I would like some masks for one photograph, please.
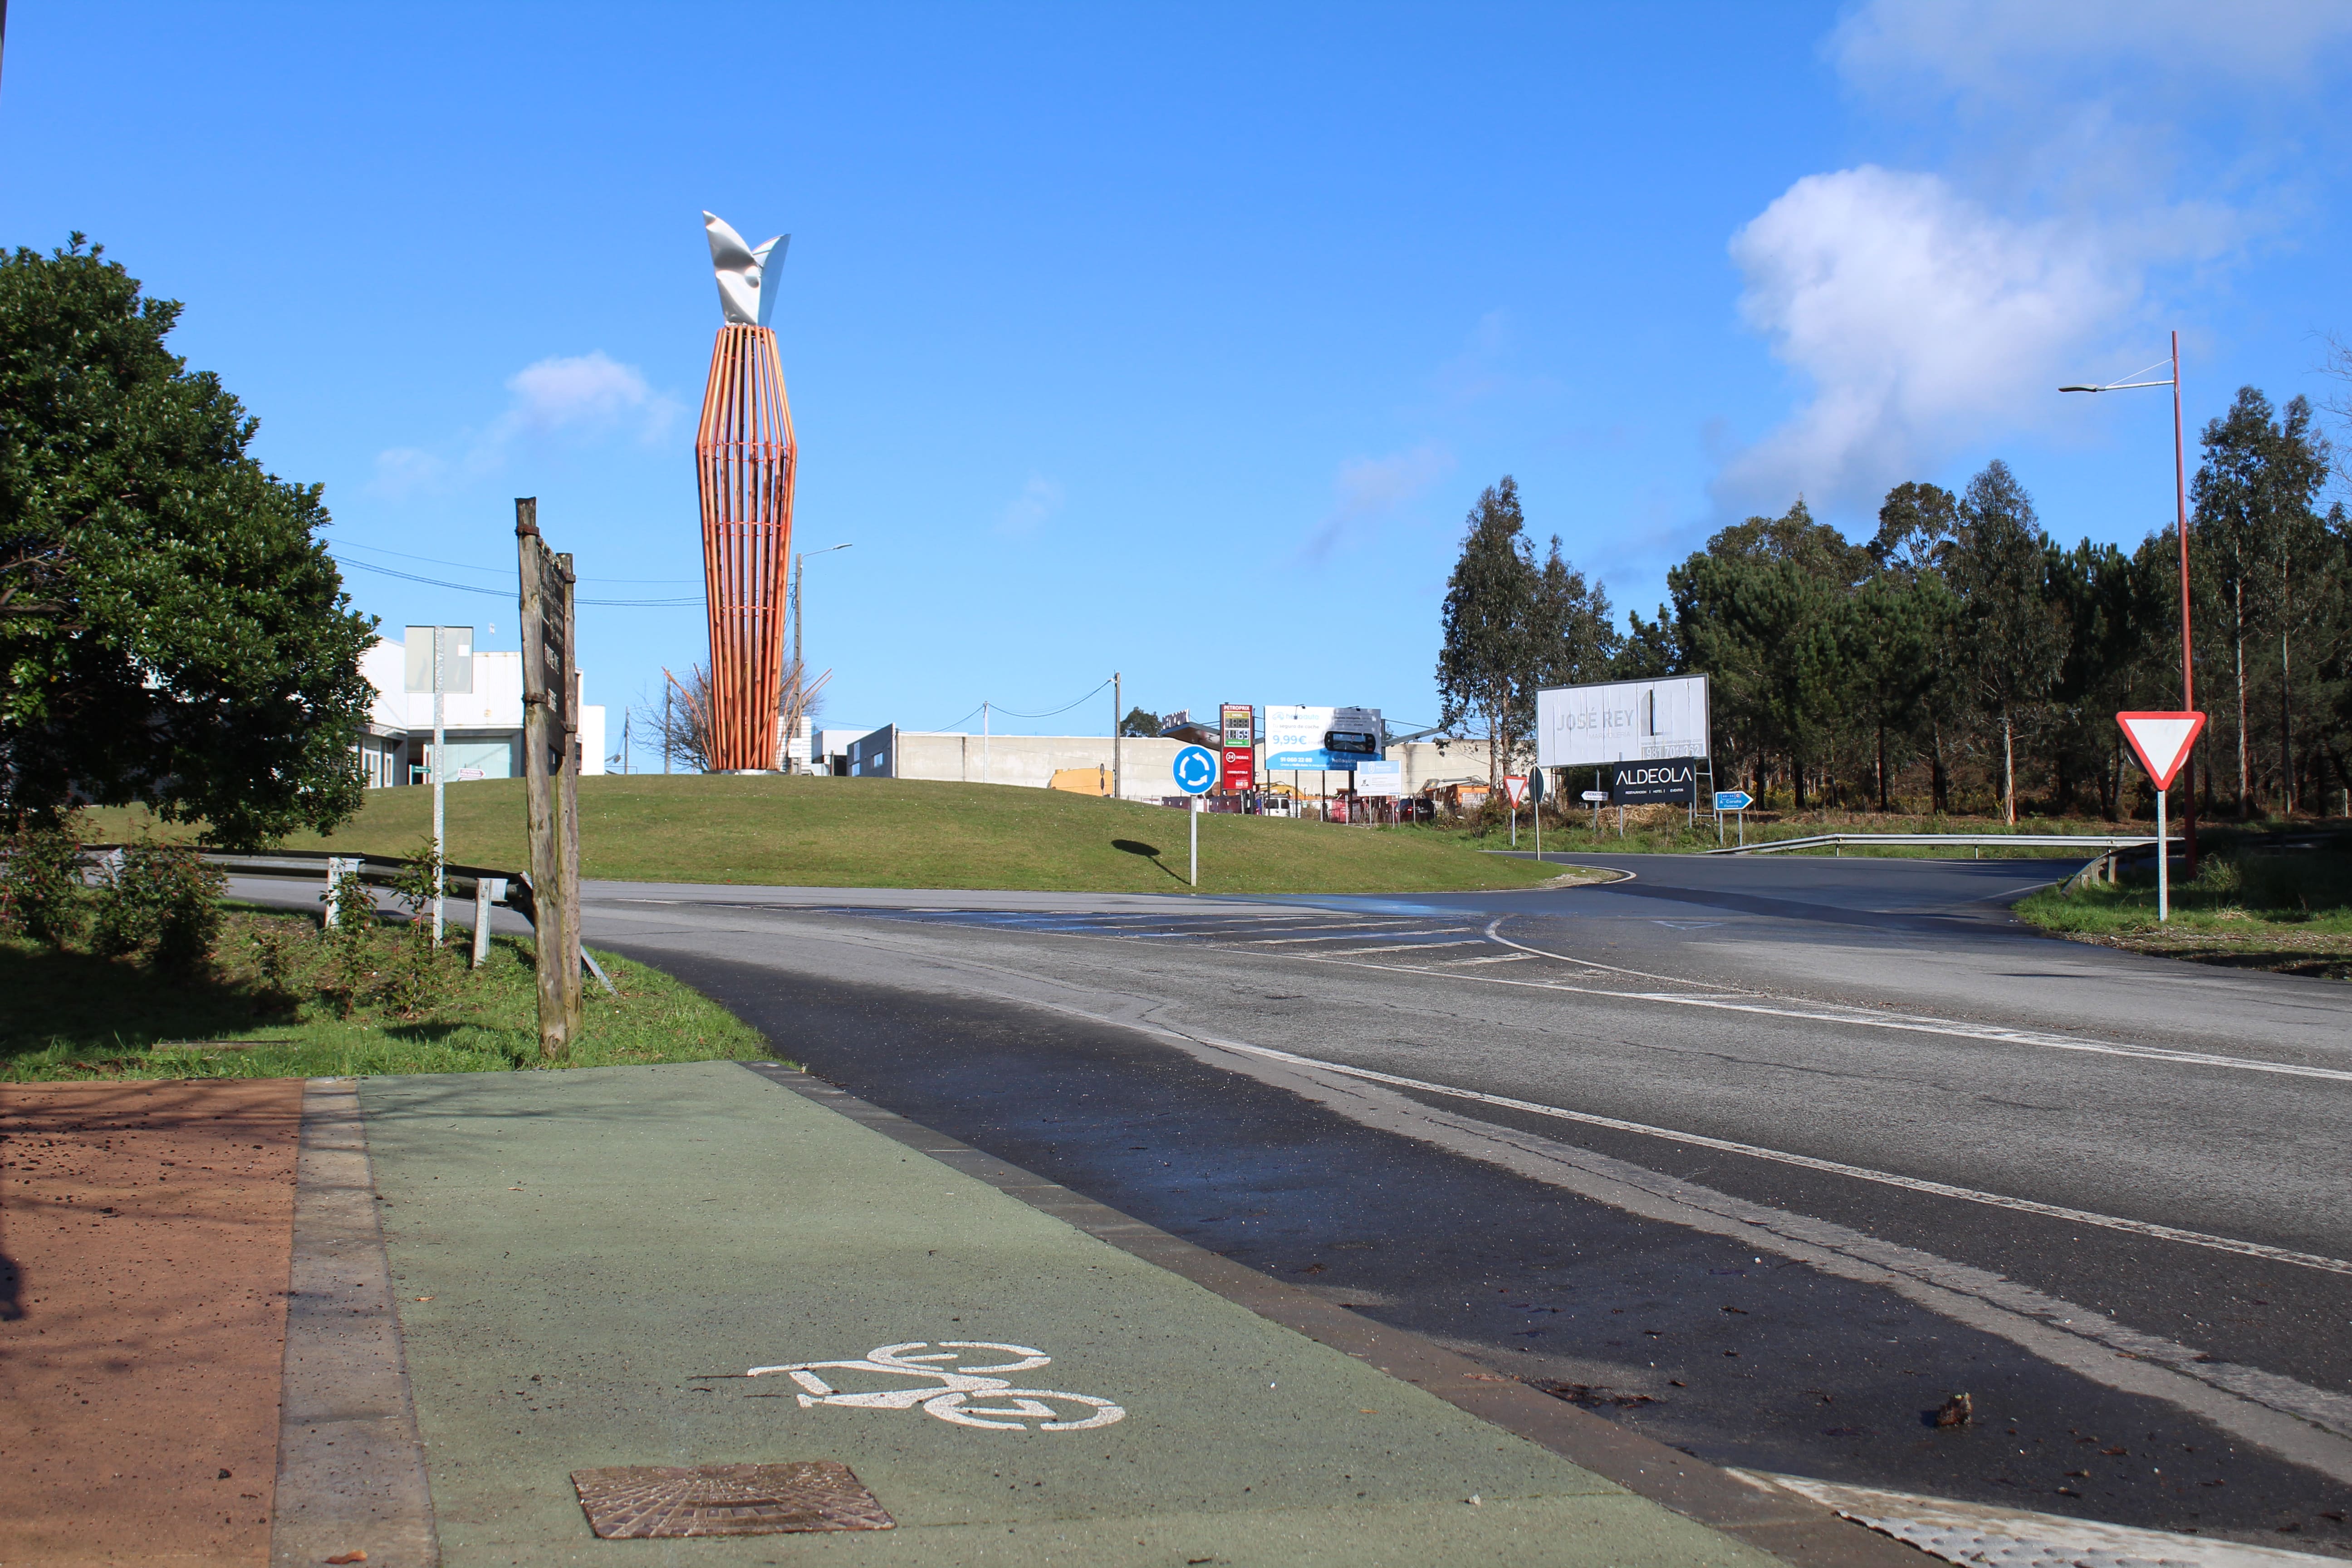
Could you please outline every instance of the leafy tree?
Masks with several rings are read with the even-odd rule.
[[[183,307],[140,294],[140,283],[78,236],[47,257],[25,247],[0,260],[0,810],[48,821],[78,798],[112,805],[144,799],[166,818],[206,820],[220,843],[245,847],[302,826],[325,830],[357,810],[362,784],[352,743],[373,697],[357,667],[374,622],[350,610],[336,568],[314,533],[329,522],[317,488],[276,479],[247,453],[257,424],[209,373],[192,373],[163,345]]]
[[[2006,821],[2016,820],[2016,741],[2019,725],[2034,718],[2058,674],[2065,650],[2062,626],[2045,598],[2045,542],[2030,498],[2005,463],[1996,458],[1970,480],[1961,500],[1948,573],[1958,601],[1957,651],[1979,711],[1999,727],[2002,748],[2002,800]]]
[[[1596,580],[1591,583],[1562,556],[1560,538],[1553,535],[1546,560],[1536,577],[1528,608],[1529,678],[1522,700],[1531,712],[1537,689],[1594,682],[1609,677],[1623,637],[1615,627],[1605,586]]]
[[[1490,784],[1497,789],[1508,755],[1517,751],[1533,724],[1530,678],[1537,658],[1531,617],[1538,583],[1515,479],[1507,476],[1485,491],[1468,515],[1463,549],[1450,579],[1443,610],[1443,640],[1435,678],[1441,702],[1440,724],[1449,729],[1474,719],[1485,729],[1489,742]]]
[[[1120,722],[1118,732],[1119,736],[1129,738],[1153,738],[1159,736],[1163,721],[1160,715],[1137,706],[1132,708]]]

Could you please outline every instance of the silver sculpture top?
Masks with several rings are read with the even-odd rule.
[[[781,267],[790,236],[773,237],[755,247],[749,246],[730,226],[708,210],[703,215],[724,318],[728,324],[751,324],[766,327],[772,316],[773,290],[764,286],[763,275],[772,258]]]

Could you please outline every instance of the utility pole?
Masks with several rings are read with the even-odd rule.
[[[1122,763],[1122,735],[1124,721],[1124,713],[1120,672],[1115,670],[1112,682],[1114,689],[1113,725],[1114,757],[1112,770],[1113,787],[1112,799],[1123,799]]]
[[[445,879],[442,868],[446,858],[445,816],[446,752],[446,687],[445,657],[447,628],[436,624],[433,629],[433,731],[432,776],[433,840],[436,862],[431,939],[436,950],[443,939],[445,907]]]
[[[990,782],[990,703],[985,699],[982,705],[983,734],[982,781],[985,784]]]

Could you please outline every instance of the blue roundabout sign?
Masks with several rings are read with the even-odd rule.
[[[1218,782],[1219,769],[1216,755],[1207,748],[1197,745],[1187,745],[1176,753],[1172,769],[1174,783],[1182,793],[1197,796],[1210,792]]]

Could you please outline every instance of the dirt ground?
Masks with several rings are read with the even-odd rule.
[[[267,1564],[302,1080],[244,1080],[0,1085],[0,1564]]]

